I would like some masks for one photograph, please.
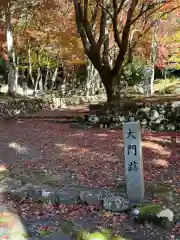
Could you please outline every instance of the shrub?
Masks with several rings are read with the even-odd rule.
[[[123,70],[122,74],[125,80],[127,81],[128,85],[129,86],[133,86],[140,83],[144,81],[144,63],[143,65],[142,61],[138,60],[134,60],[133,62],[126,65]]]

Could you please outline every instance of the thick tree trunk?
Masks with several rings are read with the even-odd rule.
[[[115,87],[113,83],[113,79],[109,78],[103,78],[102,80],[106,93],[107,99],[107,103],[110,103],[114,101],[118,100],[119,96],[118,98],[117,90],[116,92],[114,88]]]
[[[15,55],[13,42],[13,38],[11,22],[11,11],[9,7],[8,7],[5,14],[6,14],[6,36],[7,40],[8,58],[7,62],[8,72],[8,95],[11,96],[15,96],[17,87],[17,79],[15,76],[15,69],[16,65],[15,60]]]
[[[106,91],[107,99],[107,103],[110,103],[114,101],[113,90],[112,86],[110,85],[112,84],[109,84],[105,86],[104,84],[104,86]]]
[[[115,101],[119,101],[123,99],[124,96],[125,98],[127,91],[127,83],[124,81],[122,81],[120,76],[118,74],[115,78],[111,78],[107,76],[107,77],[102,78],[103,85],[104,85],[107,97],[107,102],[110,103]]]

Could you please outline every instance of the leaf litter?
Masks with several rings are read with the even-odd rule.
[[[104,129],[97,129],[79,130],[71,128],[68,124],[56,124],[35,120],[27,120],[19,123],[11,122],[5,125],[0,129],[1,139],[1,153],[0,157],[8,166],[9,174],[24,182],[31,182],[35,184],[47,184],[53,186],[65,186],[71,184],[78,184],[91,187],[117,187],[119,177],[123,179],[124,175],[123,138],[122,131],[115,131]],[[110,227],[117,233],[144,236],[148,236],[148,239],[161,236],[168,239],[173,236],[178,236],[180,233],[180,226],[179,221],[172,231],[159,229],[149,224],[137,226],[129,219],[127,214],[121,214],[117,216],[107,212],[99,211],[93,206],[88,206],[74,205],[66,206],[62,204],[57,205],[34,203],[30,201],[25,201],[20,204],[16,202],[10,201],[7,203],[12,208],[24,219],[33,219],[38,221],[53,218],[52,230],[57,229],[64,220],[87,221],[89,225],[96,223],[96,227]],[[178,143],[175,147],[165,140],[175,133],[169,133],[162,135],[162,133],[153,133],[143,132],[143,148],[144,172],[147,189],[146,193],[153,202],[169,204],[167,206],[175,212],[180,212],[179,174],[176,170],[180,169],[179,152],[179,148]],[[167,184],[173,189],[173,195],[170,202],[163,194],[157,195],[157,190],[153,189],[154,184],[160,183]],[[11,144],[12,142],[16,142],[21,148],[26,149],[22,153]],[[165,166],[160,162],[166,162]],[[47,230],[50,231],[50,225]],[[180,134],[176,134],[178,138]]]

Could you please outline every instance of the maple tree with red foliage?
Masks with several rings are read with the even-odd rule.
[[[82,1],[73,0],[76,14],[76,23],[84,46],[85,52],[99,73],[100,76],[106,91],[108,102],[110,102],[120,97],[119,92],[114,89],[119,83],[119,76],[122,68],[125,63],[127,54],[129,48],[137,44],[137,43],[146,33],[150,31],[159,18],[179,8],[179,1],[170,0],[164,1],[157,1],[149,0],[141,1],[135,0],[127,1],[123,0],[119,1],[115,0],[109,1],[91,1],[91,4],[88,0]],[[137,26],[141,26],[139,35],[135,42],[131,43],[130,38],[132,32]],[[115,49],[116,55],[114,59],[109,54],[113,44],[117,47]]]
[[[2,12],[6,9],[9,3],[13,5],[15,10],[11,11],[12,19],[16,19],[12,25],[15,52],[20,55],[26,53],[27,58],[29,41],[32,49],[31,53],[35,55],[35,49],[42,53],[47,52],[49,58],[56,55],[65,64],[70,67],[72,63],[84,64],[87,56],[99,73],[107,94],[108,102],[119,97],[117,89],[121,88],[119,81],[121,74],[121,70],[126,62],[133,56],[136,51],[140,53],[147,60],[152,51],[151,46],[152,30],[155,23],[166,15],[168,15],[179,7],[179,1],[171,0],[163,1],[141,0],[127,1],[123,0],[119,1],[115,0],[110,1],[100,0],[101,1],[94,0],[90,2],[88,0],[82,1],[71,0],[61,1],[54,0],[38,1],[30,1],[26,7],[21,0],[12,1],[12,0],[7,1],[3,0],[0,4]],[[162,68],[164,65],[164,59],[166,59],[168,54],[167,49],[163,41],[164,34],[162,34],[165,24],[163,20],[160,20],[160,27],[157,35],[158,43],[158,55],[156,65]],[[6,50],[6,38],[1,30],[1,51],[3,56],[7,58]],[[26,14],[26,20],[22,24],[21,19],[24,9],[28,10]],[[1,29],[5,30],[6,24],[1,21]],[[134,32],[139,33],[134,36]]]

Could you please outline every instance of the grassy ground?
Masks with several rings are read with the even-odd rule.
[[[155,92],[163,92],[163,91],[165,92],[169,90],[170,93],[171,91],[173,95],[173,90],[174,90],[178,87],[180,87],[180,80],[177,78],[172,78],[170,79],[163,80],[161,79],[162,80],[157,80],[154,87]]]

